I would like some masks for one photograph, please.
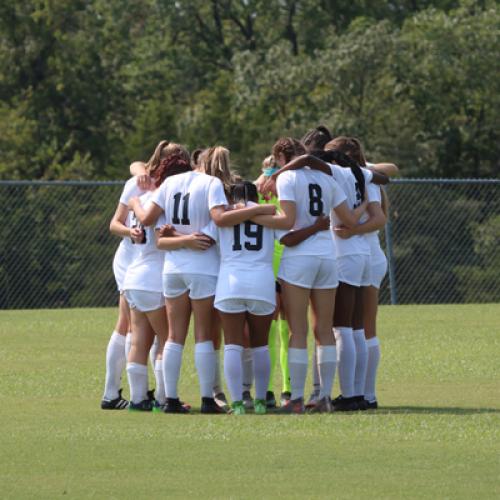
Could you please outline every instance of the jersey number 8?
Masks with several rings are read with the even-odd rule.
[[[319,216],[323,214],[323,209],[324,207],[322,199],[322,190],[320,185],[316,184],[309,184],[308,189],[309,187],[309,211],[312,216]]]

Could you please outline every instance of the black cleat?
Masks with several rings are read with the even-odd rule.
[[[365,400],[366,409],[369,410],[374,410],[378,409],[378,404],[377,400],[371,401]]]
[[[333,411],[337,412],[358,411],[359,407],[356,397],[350,397],[346,398],[341,395],[332,401],[333,407]]]
[[[144,400],[137,404],[130,401],[128,409],[131,412],[139,411],[142,412],[149,412],[153,411],[153,409],[155,401],[148,398]]]
[[[130,402],[123,398],[122,397],[122,389],[119,389],[118,393],[118,397],[112,400],[102,399],[101,402],[101,409],[106,410],[123,410],[128,408]]]
[[[180,398],[167,398],[165,403],[163,406],[163,412],[166,413],[172,413],[187,414],[189,413],[189,409],[185,406],[182,403],[179,399]]]
[[[222,409],[227,412],[229,409],[229,407],[226,396],[225,396],[224,392],[220,392],[214,395],[214,399],[217,405]]]
[[[367,403],[363,396],[356,396],[354,397],[357,402],[358,406],[358,409],[361,411],[366,411],[367,409]]]
[[[242,400],[246,410],[250,410],[253,409],[253,399],[251,395],[250,391],[246,390],[247,391],[243,391],[242,396]]]
[[[274,392],[270,391],[267,391],[266,394],[266,408],[269,409],[273,409],[277,407],[277,405],[275,397]]]
[[[202,402],[200,412],[204,414],[225,414],[228,413],[217,404],[214,398],[206,397],[202,397]]]

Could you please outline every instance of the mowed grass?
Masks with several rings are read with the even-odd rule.
[[[0,311],[0,498],[151,498],[174,497],[237,498],[498,498],[500,494],[500,305],[463,305],[459,306],[404,306],[380,308],[379,332],[383,351],[379,380],[380,411],[349,414],[290,416],[178,416],[101,411],[99,405],[103,386],[105,348],[117,314],[113,309]],[[181,389],[182,398],[197,405],[198,387],[190,339],[185,352]]]

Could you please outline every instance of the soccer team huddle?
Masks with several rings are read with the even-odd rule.
[[[229,150],[220,146],[188,152],[181,144],[160,141],[148,163],[133,162],[109,230],[122,239],[114,258],[113,269],[120,296],[118,322],[107,346],[105,390],[100,408],[187,414],[192,410],[178,392],[185,340],[193,317],[194,355],[201,399],[200,413],[241,415],[247,412],[296,414],[376,409],[378,405],[375,387],[381,348],[376,331],[378,291],[387,269],[387,260],[380,246],[378,230],[385,225],[388,199],[381,186],[399,171],[393,163],[367,164],[360,141],[352,137],[333,137],[324,125],[307,132],[301,140],[288,137],[280,138],[263,162],[262,175],[254,182],[243,180],[231,167]],[[130,402],[122,397],[121,379],[125,367],[130,391]],[[311,364],[307,347],[309,321],[315,338]],[[308,366],[312,369],[313,391],[307,401],[305,395]],[[148,357],[154,369],[155,391],[148,388]],[[282,383],[280,397],[275,396],[275,375],[279,364]],[[337,371],[341,394],[332,400],[333,383]],[[223,389],[222,374],[225,378],[229,399]]]

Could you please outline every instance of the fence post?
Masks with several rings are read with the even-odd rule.
[[[391,305],[397,305],[397,289],[395,271],[395,263],[393,249],[392,226],[390,216],[388,216],[387,221],[385,227],[385,236],[387,248],[388,265],[389,281],[390,291]]]

